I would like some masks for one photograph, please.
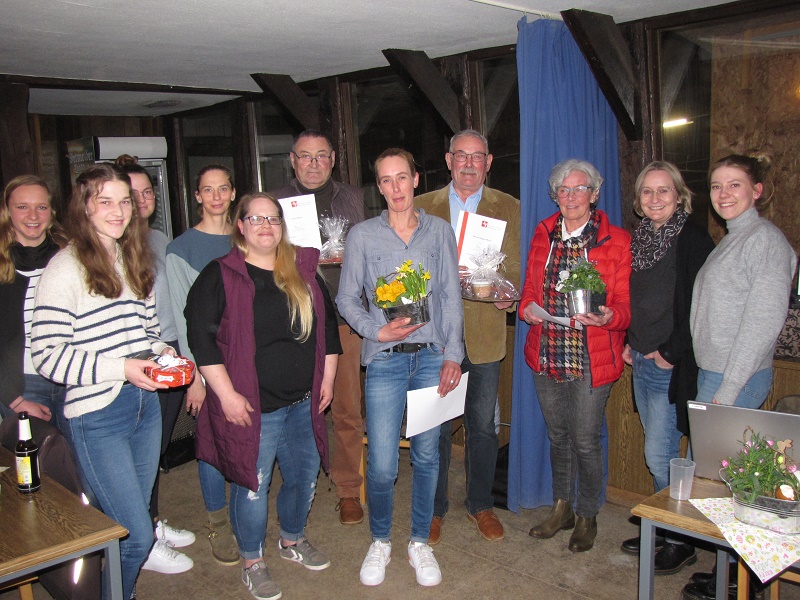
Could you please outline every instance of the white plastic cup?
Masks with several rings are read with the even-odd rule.
[[[690,498],[695,467],[695,462],[689,459],[677,458],[670,459],[670,497],[677,500],[687,500]]]

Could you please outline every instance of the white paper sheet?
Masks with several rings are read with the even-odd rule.
[[[427,431],[463,414],[469,373],[463,373],[458,386],[442,399],[437,392],[438,385],[407,392],[407,413],[406,438]]]
[[[478,267],[469,257],[478,254],[489,247],[497,251],[501,250],[506,226],[505,221],[463,211],[460,210],[456,231],[459,265],[463,265],[471,269]]]
[[[583,328],[582,323],[573,318],[567,317],[559,317],[551,315],[544,309],[535,302],[531,302],[526,308],[530,307],[534,316],[540,319],[552,322],[573,328],[577,330],[582,330]]]
[[[315,198],[313,194],[298,196],[278,200],[282,207],[290,242],[296,246],[313,247],[321,250],[322,245],[319,227],[319,222]]]

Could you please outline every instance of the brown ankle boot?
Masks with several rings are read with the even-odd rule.
[[[541,539],[547,539],[551,538],[560,530],[573,528],[575,524],[574,514],[571,505],[562,499],[556,499],[550,513],[546,519],[531,529],[529,533],[530,536]]]
[[[239,563],[240,557],[236,540],[232,531],[228,516],[228,507],[216,511],[208,513],[209,520],[207,527],[210,531],[208,537],[211,544],[212,554],[215,560],[221,564],[226,565],[234,565]]]
[[[591,518],[578,516],[576,521],[575,528],[570,538],[568,546],[569,550],[573,552],[582,552],[587,551],[592,548],[597,532],[596,516]]]

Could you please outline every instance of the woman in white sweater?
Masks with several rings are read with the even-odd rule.
[[[31,337],[32,359],[41,376],[68,386],[64,411],[73,436],[76,456],[104,512],[131,532],[121,543],[123,598],[132,598],[138,571],[147,557],[154,540],[148,505],[158,464],[161,434],[161,410],[155,389],[167,387],[150,379],[144,369],[158,366],[154,361],[131,358],[140,353],[175,354],[173,349],[160,341],[153,292],[155,277],[145,221],[134,215],[128,176],[114,165],[102,164],[89,167],[78,178],[67,212],[67,229],[71,243],[50,260],[37,288]]]
[[[764,195],[764,185],[771,162],[765,157],[730,155],[716,162],[710,170],[711,199],[715,210],[726,221],[728,233],[711,253],[697,277],[694,287],[691,314],[691,330],[696,359],[699,367],[697,401],[757,408],[766,400],[772,381],[772,360],[776,342],[786,319],[791,285],[797,261],[795,253],[780,230],[768,220],[759,216],[756,205]]]

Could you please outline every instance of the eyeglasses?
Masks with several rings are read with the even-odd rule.
[[[155,196],[154,190],[151,188],[147,188],[140,193],[138,190],[131,190],[131,195],[136,201],[140,196],[145,199],[149,200],[154,198]]]
[[[671,192],[676,189],[673,187],[662,187],[655,190],[648,188],[641,188],[640,195],[642,198],[649,199],[655,194],[659,198],[664,198],[668,196]]]
[[[562,186],[557,188],[556,193],[558,198],[566,198],[573,194],[577,197],[582,197],[594,189],[593,187],[584,185],[578,185],[580,186],[568,187]]]
[[[258,226],[262,225],[265,221],[272,225],[281,225],[283,220],[281,216],[270,216],[252,215],[244,218],[243,220],[247,220],[254,226]]]
[[[327,163],[331,160],[332,154],[319,154],[315,156],[307,155],[298,155],[294,152],[292,152],[296,158],[301,164],[308,165],[315,161],[319,164]]]
[[[488,154],[484,152],[480,152],[468,153],[461,151],[454,152],[450,152],[451,155],[457,163],[461,163],[466,162],[467,158],[471,158],[473,163],[482,163],[486,161]]]

